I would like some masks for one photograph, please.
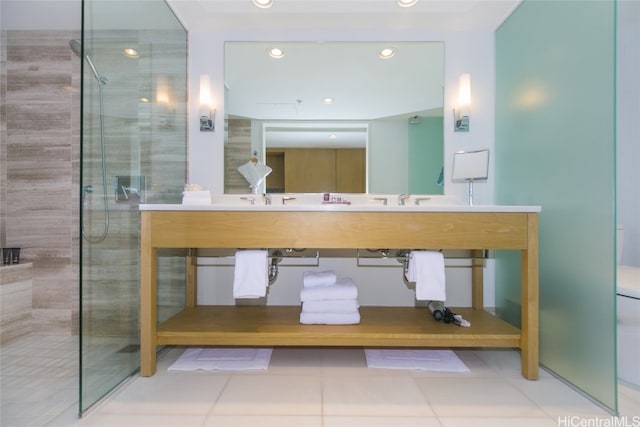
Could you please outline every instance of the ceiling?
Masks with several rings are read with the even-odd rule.
[[[254,6],[250,0],[166,0],[170,5],[186,27],[192,31],[215,31],[227,29],[303,29],[307,30],[348,29],[354,30],[377,28],[381,26],[403,30],[417,28],[435,31],[456,31],[495,30],[520,2],[520,0],[419,0],[417,4],[409,8],[402,8],[397,5],[395,0],[274,0],[274,5],[268,9],[261,9]]]

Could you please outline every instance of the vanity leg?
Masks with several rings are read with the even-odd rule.
[[[484,268],[483,250],[471,250],[472,261],[472,307],[476,310],[484,310],[483,291],[483,266]]]
[[[189,249],[189,253],[186,259],[186,306],[189,308],[194,308],[197,304],[197,249]]]
[[[539,360],[539,270],[538,214],[528,214],[528,231],[527,248],[521,252],[521,341],[522,376],[530,380],[538,380]]]
[[[141,234],[140,287],[140,375],[144,377],[152,376],[156,370],[157,325],[157,249],[151,246],[151,229],[150,218],[147,212],[142,212],[141,219]]]

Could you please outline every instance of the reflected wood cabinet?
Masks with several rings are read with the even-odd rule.
[[[318,192],[364,193],[366,189],[366,162],[364,149],[286,148],[271,148],[267,150],[266,163],[274,170],[267,178],[267,192],[284,192],[291,193]]]

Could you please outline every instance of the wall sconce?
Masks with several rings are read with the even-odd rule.
[[[454,110],[454,131],[463,132],[469,132],[469,113],[471,102],[470,74],[466,73],[459,76],[458,99],[457,104]]]
[[[215,110],[212,104],[210,79],[208,75],[201,75],[200,80],[200,88],[199,111],[200,131],[215,131]]]
[[[473,205],[473,181],[486,181],[488,177],[489,153],[488,149],[473,151],[459,151],[454,154],[452,177],[453,182],[469,182],[469,205]]]

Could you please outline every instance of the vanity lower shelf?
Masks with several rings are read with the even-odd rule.
[[[360,307],[361,323],[357,325],[303,325],[299,323],[300,306],[198,306],[185,309],[157,327],[157,345],[189,345],[200,346],[209,345],[232,346],[338,346],[361,347],[519,347],[521,343],[521,334],[519,329],[484,311],[470,308],[451,308],[471,322],[471,327],[466,328],[435,321],[426,308],[401,307]]]

